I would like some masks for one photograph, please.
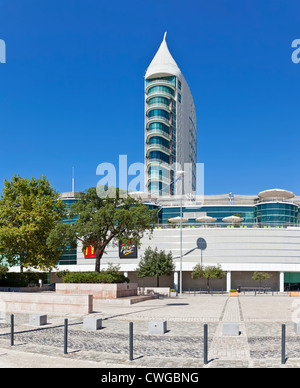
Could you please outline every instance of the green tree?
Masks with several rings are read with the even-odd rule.
[[[253,277],[252,275],[252,279],[259,282],[259,288],[261,288],[262,282],[269,279],[272,275],[267,273],[261,272],[254,272]]]
[[[4,264],[10,266],[20,265],[21,271],[25,268],[33,268],[47,271],[56,266],[62,251],[57,247],[50,247],[47,243],[47,239],[50,233],[61,220],[66,216],[65,205],[59,198],[59,194],[51,186],[49,182],[45,177],[28,179],[15,175],[11,181],[5,180],[1,198],[0,199],[0,255]]]
[[[192,277],[193,279],[204,278],[207,280],[207,292],[210,293],[210,279],[214,278],[217,279],[221,279],[225,277],[226,273],[222,270],[220,265],[216,266],[202,266],[198,263],[193,269],[192,273]]]
[[[157,214],[156,210],[151,210],[139,200],[134,199],[128,195],[121,195],[119,189],[103,187],[95,187],[89,189],[80,195],[78,202],[71,206],[70,218],[78,218],[73,224],[59,224],[49,237],[49,244],[55,246],[60,245],[66,248],[74,246],[74,242],[81,242],[84,250],[90,246],[94,247],[96,253],[95,268],[95,272],[100,272],[100,262],[109,244],[116,245],[130,240],[135,242],[139,246],[142,238],[146,232],[152,233],[154,224],[157,220]]]
[[[0,264],[0,280],[6,276],[9,270],[9,268],[7,266],[3,265]]]
[[[157,287],[159,287],[159,279],[161,275],[170,276],[175,269],[175,266],[173,260],[173,256],[170,251],[167,255],[164,250],[158,251],[157,246],[154,250],[149,246],[145,251],[143,257],[142,257],[136,270],[138,278],[149,277],[156,277]]]

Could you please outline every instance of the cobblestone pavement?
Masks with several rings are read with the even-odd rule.
[[[48,325],[37,328],[28,325],[28,315],[15,314],[15,346],[10,348],[10,334],[9,313],[6,320],[0,320],[0,367],[10,353],[14,351],[22,354],[24,358],[35,355],[42,355],[49,358],[55,357],[56,363],[63,365],[66,360],[77,362],[87,362],[88,367],[113,367],[196,368],[267,368],[276,367],[289,368],[300,367],[300,336],[295,335],[293,323],[294,300],[285,296],[264,296],[252,297],[245,295],[238,298],[230,298],[226,296],[202,296],[182,295],[175,300],[167,299],[153,300],[130,306],[121,306],[98,303],[95,315],[103,318],[103,329],[93,332],[83,330],[83,317],[62,315],[48,315]],[[150,335],[148,331],[148,322],[155,319],[163,319],[167,321],[167,333],[160,335]],[[222,332],[224,322],[238,322],[240,332],[239,336],[224,336]],[[134,361],[128,361],[129,338],[129,322],[134,322]],[[281,323],[286,323],[286,364],[281,364]],[[208,364],[203,365],[204,352],[203,323],[208,323]],[[69,319],[68,336],[68,355],[63,355],[64,331],[63,323],[65,318]]]

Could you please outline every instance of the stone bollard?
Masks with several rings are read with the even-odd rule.
[[[47,324],[47,315],[43,315],[35,314],[29,316],[29,324],[33,326],[42,326]]]
[[[98,331],[96,330],[102,329],[102,319],[100,318],[90,317],[86,317],[88,318],[84,318],[83,326],[83,330],[92,331]]]
[[[148,323],[148,330],[150,334],[165,334],[167,331],[167,321],[152,321]]]
[[[223,325],[223,336],[239,336],[239,324],[235,322],[224,322]]]
[[[294,330],[297,335],[299,335],[300,333],[300,322],[295,322],[294,325]]]

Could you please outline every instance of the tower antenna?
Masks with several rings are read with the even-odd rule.
[[[164,34],[164,36],[163,40],[165,41],[166,40],[167,32],[167,30]]]
[[[72,192],[75,193],[75,169],[73,166],[72,170],[73,174],[72,179]]]

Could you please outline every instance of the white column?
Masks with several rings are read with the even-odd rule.
[[[229,292],[230,292],[231,288],[231,271],[227,271],[226,278],[226,291]]]
[[[284,292],[284,272],[280,272],[279,277],[279,288],[280,292]]]
[[[178,275],[178,271],[175,271],[174,274],[174,289],[178,292],[179,285],[178,280],[179,276]]]

